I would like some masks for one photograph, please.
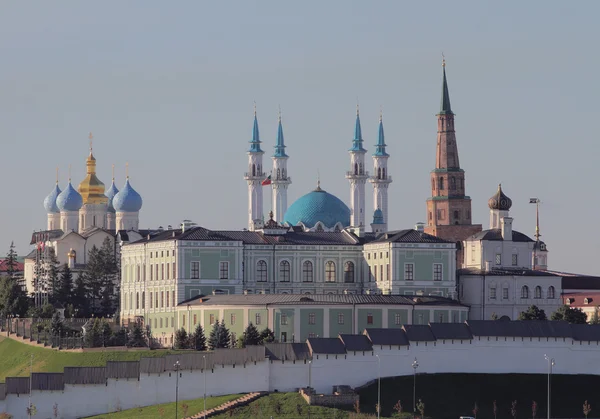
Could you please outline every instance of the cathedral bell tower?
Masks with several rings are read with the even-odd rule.
[[[451,109],[445,66],[445,60],[443,60],[443,78],[442,95],[440,111],[437,115],[437,133],[436,162],[435,169],[430,173],[431,189],[431,197],[427,199],[427,220],[425,232],[446,240],[457,242],[457,267],[462,267],[462,241],[468,237],[481,231],[482,225],[472,225],[471,202],[470,196],[466,196],[465,173],[460,166],[455,132],[454,115]]]

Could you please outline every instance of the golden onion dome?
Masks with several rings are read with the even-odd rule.
[[[87,170],[87,174],[83,181],[79,185],[78,190],[82,197],[84,204],[108,204],[108,197],[105,196],[105,187],[104,183],[100,181],[96,175],[96,160],[91,150],[86,162]]]

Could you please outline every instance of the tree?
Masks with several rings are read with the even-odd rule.
[[[511,405],[511,409],[510,411],[513,418],[514,419],[516,419],[517,415],[517,402],[518,401],[514,400]]]
[[[212,351],[219,348],[230,348],[230,339],[231,339],[229,330],[225,327],[224,319],[220,322],[216,322],[213,327],[210,334],[209,339],[209,346]]]
[[[49,255],[49,259],[47,263],[47,290],[49,287],[50,294],[52,297],[52,301],[56,301],[55,296],[58,290],[59,284],[59,262],[57,258],[56,253],[54,248],[48,248]]]
[[[102,338],[101,333],[100,321],[98,318],[91,320],[86,324],[86,328],[84,338],[84,342],[85,346],[91,348],[100,346]]]
[[[11,241],[11,244],[9,248],[5,262],[6,268],[6,272],[9,278],[14,279],[17,267],[17,254],[15,250],[14,241]]]
[[[532,404],[532,418],[535,419],[537,414],[538,405],[537,405],[536,401],[533,401]]]
[[[131,347],[143,347],[147,346],[146,337],[145,339],[145,334],[142,327],[141,322],[137,321],[134,325],[129,337],[128,345]]]
[[[572,324],[587,324],[587,316],[581,309],[568,307],[570,306],[563,305],[552,314],[551,320],[560,321],[565,321]]]
[[[495,312],[491,314],[491,320],[498,320],[498,316]]]
[[[392,416],[392,417],[397,418],[402,418],[403,408],[403,406],[401,400],[398,400],[396,404],[393,407],[394,412]]]
[[[420,414],[422,419],[426,418],[425,417],[425,404],[420,398],[419,400],[416,407]]]
[[[261,337],[259,332],[257,328],[251,323],[250,322],[246,329],[243,336],[243,340],[244,346],[255,345],[259,345],[261,342]]]
[[[526,310],[528,311],[521,312],[518,318],[518,320],[547,320],[547,317],[543,309],[539,309],[536,305],[532,305]]]
[[[178,329],[175,334],[175,349],[187,349],[189,346],[189,342],[188,335],[185,329],[183,327],[179,329]]]
[[[600,324],[599,313],[598,315],[599,307],[595,307],[592,317],[589,322],[589,324]]]
[[[106,237],[98,253],[98,262],[100,266],[100,284],[101,288],[100,293],[100,305],[105,316],[106,315],[110,315],[115,312],[119,305],[119,296],[115,289],[118,279],[118,263],[115,256],[114,245],[112,240],[108,237]]]
[[[229,348],[231,345],[231,335],[225,324],[224,319],[221,320],[220,329],[221,329],[219,334],[218,343],[218,348]]]
[[[5,318],[9,315],[16,315],[23,316],[26,314],[29,307],[29,300],[20,285],[15,280],[8,276],[0,278],[0,317]]]
[[[54,296],[54,300],[60,303],[66,307],[72,303],[73,281],[72,271],[66,263],[62,267],[58,284],[55,290]]]
[[[210,350],[214,350],[219,347],[218,346],[220,329],[220,323],[217,321],[213,326],[210,333],[209,338],[208,345],[210,349]]]
[[[82,317],[86,317],[90,311],[87,303],[86,302],[87,296],[86,281],[84,272],[80,272],[75,281],[75,285],[72,294],[71,299],[76,315]]]
[[[586,399],[583,405],[583,412],[586,419],[591,411],[592,410],[590,405],[589,405],[587,400]]]
[[[104,319],[102,319],[100,325],[100,332],[102,340],[102,346],[110,346],[111,339],[113,334],[112,330],[108,322]]]
[[[260,344],[269,343],[273,342],[275,338],[273,332],[268,328],[266,328],[261,331],[260,336]]]
[[[51,326],[51,331],[53,336],[58,336],[62,334],[64,327],[63,321],[58,311],[56,311],[52,317]]]
[[[200,324],[198,324],[195,329],[192,339],[192,347],[197,351],[206,351],[207,349],[206,339],[203,328]]]

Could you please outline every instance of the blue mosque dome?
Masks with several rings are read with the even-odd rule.
[[[61,192],[61,191],[57,183],[50,194],[44,199],[44,208],[46,209],[47,213],[59,213],[60,211],[56,203],[57,198]]]
[[[108,204],[107,211],[111,213],[115,213],[115,209],[112,202],[114,197],[119,191],[115,185],[114,180],[114,178],[111,186],[106,193],[106,195],[108,199]]]
[[[383,212],[379,208],[375,210],[373,216],[373,223],[371,224],[384,224]]]
[[[344,227],[350,226],[350,209],[337,197],[323,190],[318,186],[315,190],[299,198],[289,207],[284,216],[284,222],[290,225],[294,226],[302,223],[309,228],[314,227],[320,221],[326,228],[332,228],[339,222]]]
[[[112,200],[112,205],[115,211],[120,212],[137,212],[141,209],[143,201],[140,195],[134,190],[130,184],[129,179],[127,179],[126,183],[122,190],[115,194],[114,198]]]
[[[60,211],[79,211],[83,205],[83,199],[81,195],[78,191],[74,189],[70,181],[64,191],[59,194],[56,200],[56,205]]]

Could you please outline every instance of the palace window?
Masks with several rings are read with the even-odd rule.
[[[236,321],[236,314],[231,314],[230,317],[230,323],[231,325],[235,325]]]
[[[140,292],[136,293],[136,304],[135,308],[137,309],[141,308],[139,307],[140,305],[139,293]]]
[[[517,266],[518,264],[518,254],[512,254],[512,266]]]
[[[332,261],[327,261],[326,264],[326,282],[335,282],[336,280],[336,270],[335,263]]]
[[[267,282],[267,265],[265,261],[260,259],[257,263],[256,270],[256,277],[257,282]]]
[[[290,282],[290,265],[289,261],[285,260],[280,262],[279,271],[280,282]]]
[[[308,335],[308,338],[316,338],[316,334],[312,332],[311,331]]]
[[[367,324],[372,325],[373,323],[373,314],[371,313],[367,313]]]
[[[169,301],[170,303],[169,296],[169,291],[166,291],[166,307],[169,307]]]
[[[550,299],[554,299],[555,297],[555,288],[552,286],[551,285],[548,289],[547,298]]]
[[[508,287],[503,287],[502,292],[502,299],[504,300],[508,300],[509,298],[509,291]]]
[[[175,307],[176,305],[176,295],[175,291],[172,291],[172,306]]]
[[[153,292],[150,292],[150,297],[149,304],[150,304],[149,306],[152,310],[153,306]]]
[[[222,279],[229,279],[229,262],[225,261],[221,261],[219,265],[219,278]]]
[[[155,294],[155,308],[159,309],[159,294],[157,291]]]
[[[490,287],[490,299],[495,300],[496,298],[496,287],[492,287],[491,289]]]
[[[412,281],[414,278],[414,264],[412,263],[407,263],[405,264],[404,273],[404,277],[405,281]]]
[[[521,298],[524,299],[528,299],[529,297],[529,289],[526,285],[522,287],[521,292]]]
[[[316,323],[316,318],[315,313],[309,313],[308,322],[309,325],[315,325]]]
[[[501,265],[502,263],[502,255],[499,253],[495,255],[495,264],[497,265]]]
[[[349,261],[345,263],[344,268],[344,282],[349,283],[353,283],[354,281],[354,263]]]
[[[435,263],[433,267],[433,277],[434,281],[442,281],[442,264],[436,263]]]
[[[153,279],[153,265],[151,264],[149,265],[150,269],[150,281],[154,280]]]
[[[215,316],[214,314],[210,314],[209,317],[209,323],[210,325],[214,325],[215,323]]]
[[[161,279],[164,280],[165,278],[165,266],[163,262],[161,265]]]
[[[313,282],[313,265],[311,261],[304,261],[303,264],[303,270],[302,277],[303,282]]]
[[[287,325],[288,323],[288,321],[287,314],[283,313],[281,314],[280,323],[282,325]]]
[[[260,325],[261,323],[261,315],[260,313],[256,313],[255,316],[255,325]]]
[[[338,325],[343,325],[344,323],[344,314],[342,313],[338,313]]]
[[[388,264],[390,263],[386,264],[386,272],[387,278],[390,282],[392,280],[391,275],[390,264]]]
[[[378,271],[377,266],[374,266],[373,269],[373,273],[374,281],[377,282],[377,279],[378,275],[377,277]]]
[[[166,272],[167,278],[166,278],[167,280],[170,279],[170,263],[167,263],[166,266]]]
[[[401,314],[399,313],[395,313],[394,318],[394,324],[397,325],[401,325]]]
[[[197,323],[197,314],[194,314],[193,317],[193,325],[195,326]]]
[[[534,298],[537,299],[541,299],[542,297],[542,288],[540,286],[536,286],[534,292]]]
[[[161,291],[161,295],[160,293],[161,298],[161,302],[160,307],[163,308],[164,306],[164,291]]]

